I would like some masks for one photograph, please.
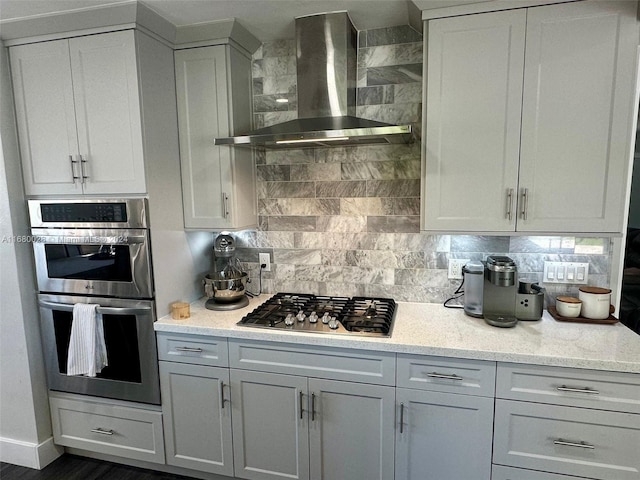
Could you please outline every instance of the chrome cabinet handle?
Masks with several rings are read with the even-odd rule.
[[[178,351],[188,352],[195,353],[200,353],[204,350],[201,348],[193,347],[189,347],[183,346],[185,347],[175,347],[175,350]]]
[[[400,406],[400,431],[401,435],[403,433],[404,417],[404,403],[401,403]]]
[[[312,421],[315,421],[315,395],[313,392],[311,395],[311,405]]]
[[[223,217],[226,219],[230,218],[229,217],[229,196],[225,193],[223,191],[222,195],[223,199]]]
[[[81,154],[80,157],[81,177],[81,183],[84,184],[85,182],[89,177],[86,173],[85,169],[85,165],[87,161]]]
[[[590,394],[599,394],[599,391],[597,390],[592,389],[588,387],[581,388],[575,387],[568,387],[564,385],[562,385],[558,387],[557,388],[558,391],[567,392],[581,393]]]
[[[522,189],[521,198],[521,217],[523,220],[527,220],[528,206],[528,188],[524,188]]]
[[[89,430],[93,433],[95,433],[103,435],[114,435],[114,430],[110,429],[104,429],[99,427],[97,428]]]
[[[224,394],[224,382],[222,381],[219,382],[220,388],[220,393],[221,409],[222,409],[226,408],[224,406],[226,399],[225,401]]]
[[[299,401],[300,417],[301,421],[303,418],[303,411],[304,413],[303,404],[303,393],[301,390],[299,393]]]
[[[431,378],[444,379],[459,381],[463,380],[463,377],[458,376],[454,374],[446,375],[448,374],[441,374],[434,372],[430,372],[432,373],[426,373],[426,376]]]
[[[76,171],[75,166],[78,162],[76,162],[78,161],[73,159],[73,155],[69,155],[69,158],[71,167],[72,179],[75,186],[76,182],[80,177],[76,175]]]
[[[573,447],[587,449],[595,449],[595,446],[591,444],[587,443],[583,441],[577,442],[568,441],[560,438],[557,439],[552,442],[556,445]]]
[[[507,188],[506,203],[506,212],[505,217],[510,221],[512,220],[512,216],[513,196],[513,189],[509,188],[508,190]]]

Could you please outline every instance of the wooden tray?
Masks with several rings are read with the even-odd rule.
[[[618,322],[618,319],[612,315],[605,319],[590,319],[583,317],[564,317],[559,315],[555,307],[556,306],[548,306],[547,310],[555,320],[559,321],[570,322],[584,323],[605,324],[614,324]]]

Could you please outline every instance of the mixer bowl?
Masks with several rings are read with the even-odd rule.
[[[232,278],[227,278],[217,273],[208,274],[204,277],[203,282],[205,293],[208,299],[213,299],[217,302],[233,302],[237,300],[245,294],[245,288],[248,281],[248,274],[243,271],[240,277]]]

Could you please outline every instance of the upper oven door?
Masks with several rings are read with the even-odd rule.
[[[43,229],[33,228],[32,232],[38,289],[42,292],[64,293],[129,298],[153,298],[153,288],[148,230],[144,229],[115,229],[111,230],[97,229],[74,230],[70,229]]]

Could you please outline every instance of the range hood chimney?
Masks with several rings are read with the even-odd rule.
[[[307,146],[329,146],[383,143],[410,143],[413,139],[411,125],[393,125],[356,117],[357,33],[346,11],[300,17],[295,19],[297,60],[298,119],[263,128],[242,136],[215,139],[215,144],[247,147],[260,146],[268,148],[299,148]]]

